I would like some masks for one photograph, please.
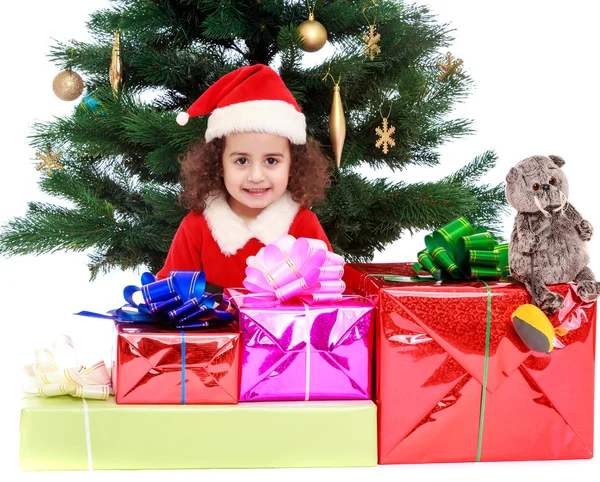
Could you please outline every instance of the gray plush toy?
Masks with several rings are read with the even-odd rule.
[[[597,298],[600,290],[593,273],[587,265],[589,261],[585,243],[590,240],[593,232],[591,224],[582,218],[575,208],[568,202],[568,182],[564,173],[560,168],[566,163],[561,157],[552,155],[547,157],[538,155],[526,158],[510,170],[506,178],[506,196],[510,204],[518,211],[516,216],[509,246],[509,263],[512,276],[523,283],[541,310],[548,314],[552,314],[563,307],[563,297],[548,290],[546,285],[565,283],[573,281],[577,283],[577,293],[585,301],[592,301]]]

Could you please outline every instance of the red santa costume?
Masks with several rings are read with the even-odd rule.
[[[173,270],[203,270],[209,282],[222,287],[241,287],[245,277],[246,259],[254,255],[265,245],[273,242],[288,233],[295,237],[307,237],[321,239],[331,248],[324,231],[314,213],[292,200],[290,195],[287,193],[263,210],[254,221],[247,223],[234,213],[223,196],[215,197],[202,214],[190,213],[183,220],[173,240],[165,265],[157,274],[157,278],[164,278]]]
[[[330,244],[316,216],[308,209],[293,201],[290,193],[286,192],[283,196],[265,208],[254,220],[247,222],[234,213],[228,204],[225,194],[219,194],[208,199],[206,208],[202,214],[192,212],[186,216],[179,227],[169,251],[164,267],[157,274],[158,279],[165,278],[172,270],[204,270],[208,282],[223,287],[241,287],[245,277],[246,259],[254,255],[266,244],[274,242],[285,234],[290,234],[295,237],[306,237],[322,239],[331,250]],[[238,69],[224,76],[214,84],[185,112],[180,113],[176,119],[179,124],[184,125],[190,117],[210,114],[205,135],[206,141],[236,132],[265,132],[286,137],[294,144],[306,144],[306,127],[305,118],[295,100],[277,73],[267,66],[259,64]]]

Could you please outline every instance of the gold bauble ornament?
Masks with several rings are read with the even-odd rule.
[[[341,159],[346,133],[346,124],[341,97],[339,82],[334,86],[333,98],[330,115],[329,132],[337,168],[339,169],[341,165]]]
[[[307,52],[315,52],[321,49],[325,44],[327,40],[327,32],[324,26],[319,22],[315,20],[314,15],[310,12],[309,18],[298,26],[298,30],[300,34],[301,43],[300,48]]]
[[[55,76],[52,85],[53,91],[58,98],[65,101],[72,101],[78,98],[82,94],[84,86],[82,78],[76,73],[70,70],[64,70]]]
[[[113,93],[116,98],[122,85],[123,77],[123,62],[121,57],[120,46],[120,33],[118,29],[115,32],[114,40],[111,58],[111,63],[109,72],[110,82],[112,87]]]

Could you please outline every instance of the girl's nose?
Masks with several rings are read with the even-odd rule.
[[[249,181],[254,182],[260,182],[265,179],[264,178],[264,174],[262,166],[258,163],[252,163],[249,170],[248,177]]]

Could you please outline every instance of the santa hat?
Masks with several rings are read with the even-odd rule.
[[[306,144],[306,125],[305,118],[293,96],[277,73],[267,65],[257,64],[240,68],[225,75],[206,90],[190,107],[186,112],[178,113],[177,122],[181,125],[185,125],[191,117],[210,114],[205,135],[206,142],[229,134],[241,132],[263,132],[287,137],[293,144]]]

